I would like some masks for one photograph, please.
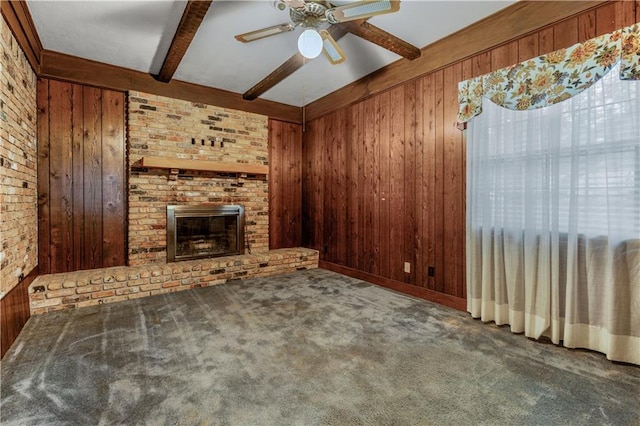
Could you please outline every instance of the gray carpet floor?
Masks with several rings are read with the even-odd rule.
[[[502,328],[471,319],[467,314],[410,297],[324,270],[312,270],[274,277],[235,281],[219,286],[32,317],[1,363],[1,425],[84,425],[105,424],[196,425],[445,425],[449,424],[640,425],[640,367],[613,363],[600,354],[535,342]]]

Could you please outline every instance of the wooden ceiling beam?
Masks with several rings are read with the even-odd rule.
[[[298,51],[296,53],[267,76],[243,94],[242,98],[246,100],[253,100],[261,95],[288,77],[304,65],[304,58]],[[346,26],[343,24],[336,24],[331,26],[328,30],[331,35],[336,41],[343,37],[347,32]],[[364,21],[355,21],[359,23]]]
[[[196,34],[213,0],[189,0],[187,3],[179,24],[177,28],[168,51],[166,55],[160,71],[156,77],[157,80],[167,83],[171,80],[180,63]]]
[[[370,42],[395,53],[407,59],[412,60],[421,56],[421,50],[407,42],[365,21],[352,21],[343,23],[349,32]]]

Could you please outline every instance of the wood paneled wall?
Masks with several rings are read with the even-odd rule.
[[[325,115],[308,123],[303,142],[303,246],[319,249],[321,261],[344,272],[368,276],[381,284],[404,283],[428,289],[427,298],[435,293],[452,296],[453,304],[460,308],[460,299],[465,297],[465,143],[462,132],[457,129],[457,85],[459,81],[483,74],[611,31],[635,22],[636,2],[606,2],[600,7],[476,55]],[[410,262],[410,273],[404,272],[404,262]]]
[[[126,261],[126,231],[125,114],[125,93],[41,78],[38,82],[38,182],[39,268],[41,274],[123,265]]]
[[[270,249],[297,247],[301,246],[302,224],[302,125],[270,119],[269,124],[269,243]]]
[[[0,358],[2,358],[11,346],[26,323],[30,316],[30,307],[28,291],[29,286],[38,275],[38,268],[35,268],[23,279],[0,300]]]

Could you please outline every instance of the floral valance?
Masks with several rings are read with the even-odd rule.
[[[525,110],[543,107],[563,101],[585,90],[601,78],[621,60],[621,80],[640,80],[640,22],[623,29],[562,49],[459,83],[459,122],[465,122],[482,112],[482,96],[486,97],[496,104],[512,110]]]

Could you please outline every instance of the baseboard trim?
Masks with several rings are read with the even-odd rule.
[[[401,282],[354,269],[326,261],[320,260],[318,267],[345,275],[406,294],[466,312],[466,299],[438,292],[425,288]]]
[[[30,317],[30,310],[28,289],[31,284],[39,274],[37,265],[32,271],[0,300],[0,359],[2,358],[14,342],[27,321]]]

